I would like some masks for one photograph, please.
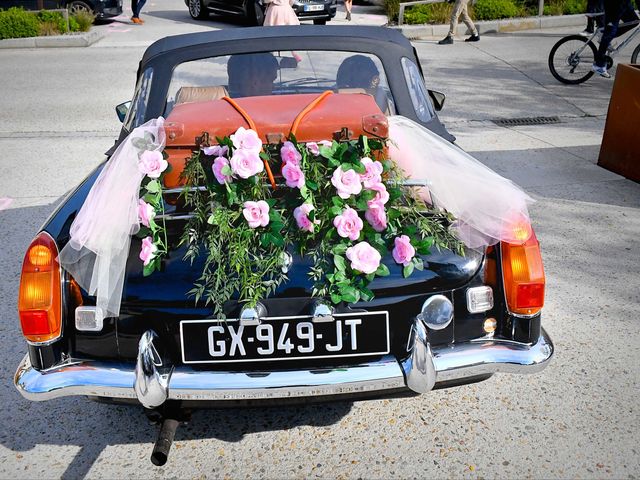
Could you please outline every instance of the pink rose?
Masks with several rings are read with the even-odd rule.
[[[214,161],[212,166],[212,170],[217,181],[221,184],[228,183],[232,183],[232,177],[223,174],[222,171],[223,168],[230,165],[229,161],[225,157],[219,156]]]
[[[331,183],[336,187],[338,195],[342,198],[345,199],[349,198],[352,194],[356,195],[360,193],[362,189],[362,186],[360,181],[360,177],[352,168],[345,172],[339,166],[334,172],[332,176]]]
[[[355,210],[350,207],[346,207],[343,211],[342,214],[335,217],[333,223],[339,235],[344,238],[348,238],[353,241],[357,240],[363,227],[363,223]]]
[[[302,159],[302,155],[298,151],[292,142],[286,141],[281,148],[281,157],[283,162],[298,165],[301,159]]]
[[[386,186],[382,183],[374,183],[368,187],[369,190],[376,191],[376,195],[373,199],[368,202],[368,205],[371,205],[373,203],[377,203],[383,205],[387,203],[389,199],[389,195],[386,189]]]
[[[163,157],[162,153],[158,151],[149,151],[147,150],[142,153],[139,159],[138,164],[139,171],[151,178],[159,178],[160,174],[168,167],[168,162]]]
[[[317,143],[313,142],[308,142],[306,145],[308,152],[315,156],[318,156],[320,152],[319,151],[319,147]]]
[[[138,206],[138,214],[139,222],[145,226],[150,228],[150,220],[155,217],[155,210],[150,204],[146,203],[143,199],[139,199]]]
[[[262,142],[255,131],[250,129],[245,129],[244,127],[240,127],[235,133],[230,136],[230,140],[231,139],[235,148],[236,149],[240,149],[253,151],[259,153],[262,148]]]
[[[411,245],[409,237],[406,235],[401,235],[403,236],[396,237],[394,241],[394,248],[392,252],[392,256],[396,262],[405,266],[409,265],[411,261],[415,255],[415,248]]]
[[[381,260],[381,256],[379,252],[365,241],[364,241],[346,249],[346,256],[351,262],[351,268],[359,271],[365,274],[369,274],[373,273],[378,269]]]
[[[243,214],[248,223],[251,228],[256,228],[260,226],[265,227],[269,222],[269,205],[265,201],[261,200],[257,202],[250,201],[244,202]]]
[[[383,204],[375,202],[368,202],[368,209],[365,213],[365,218],[373,228],[375,231],[380,232],[384,231],[387,227],[387,219],[385,209]]]
[[[202,147],[202,151],[207,155],[213,156],[220,157],[226,156],[228,152],[228,147],[226,146],[214,145],[215,146],[206,147]]]
[[[230,161],[230,164],[233,172],[241,178],[246,179],[263,171],[264,167],[263,163],[259,156],[259,153],[252,150],[236,149]]]
[[[141,250],[139,256],[140,260],[142,260],[145,266],[149,264],[154,257],[157,250],[157,248],[153,243],[152,237],[148,236],[142,240]]]
[[[305,230],[309,232],[314,232],[314,223],[317,224],[321,223],[317,219],[312,223],[308,217],[309,213],[314,209],[313,205],[305,203],[294,209],[293,215],[296,221],[298,226],[301,230]]]
[[[379,161],[374,161],[367,157],[361,158],[361,162],[364,166],[366,170],[364,174],[360,174],[360,178],[365,188],[369,188],[373,185],[381,182],[381,175],[383,172],[383,166]]]
[[[305,178],[304,174],[300,168],[297,163],[286,163],[282,169],[282,174],[286,181],[286,185],[293,188],[302,188],[305,183]]]

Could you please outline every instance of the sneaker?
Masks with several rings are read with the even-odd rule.
[[[611,76],[608,72],[606,66],[602,66],[602,67],[599,66],[594,63],[592,66],[591,70],[595,73],[596,73],[605,78],[611,78]]]
[[[466,42],[476,42],[480,40],[479,32],[475,34],[473,34],[464,41]]]
[[[445,45],[452,44],[454,43],[453,38],[451,35],[447,35],[446,37],[438,42],[439,45]]]
[[[142,24],[141,20],[137,17],[131,17],[131,21],[135,24]]]

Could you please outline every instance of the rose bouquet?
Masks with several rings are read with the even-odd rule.
[[[183,199],[192,214],[185,227],[180,241],[187,246],[185,259],[192,261],[202,254],[206,256],[202,273],[191,291],[195,298],[213,306],[215,317],[224,318],[224,303],[233,299],[253,305],[272,294],[287,278],[286,260],[291,252],[311,258],[309,273],[314,285],[313,295],[328,298],[334,303],[368,301],[375,296],[369,285],[376,278],[391,274],[384,258],[400,267],[405,277],[424,268],[422,257],[433,246],[461,250],[461,245],[447,228],[452,219],[448,214],[430,208],[405,185],[402,173],[394,163],[385,157],[384,141],[364,137],[346,142],[327,141],[298,143],[294,135],[279,145],[263,145],[256,132],[241,127],[229,137],[217,138],[217,144],[209,146],[208,135],[203,135],[203,142],[186,163],[182,176],[184,184]],[[140,222],[152,232],[143,239],[141,255],[147,275],[161,267],[161,259],[168,251],[164,227],[154,222],[154,216],[162,212],[162,198],[157,179],[150,179],[142,188],[143,197],[140,202]],[[273,183],[272,171],[280,172],[279,185]]]

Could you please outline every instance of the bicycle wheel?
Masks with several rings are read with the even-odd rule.
[[[559,81],[566,84],[578,84],[583,82],[590,78],[593,74],[591,67],[595,60],[596,48],[592,42],[585,38],[579,35],[571,35],[563,38],[554,45],[550,52],[548,62],[549,68],[553,76]]]
[[[630,63],[633,64],[637,64],[638,62],[638,58],[640,55],[640,43],[634,50],[632,54]]]

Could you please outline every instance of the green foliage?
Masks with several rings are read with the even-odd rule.
[[[75,32],[80,31],[80,26],[75,16],[70,16],[69,19],[69,28],[71,32]]]
[[[426,23],[439,24],[445,24],[449,22],[451,15],[453,5],[449,3],[437,3],[439,4],[421,5],[417,5],[406,9],[404,19],[406,24],[422,24]]]
[[[400,0],[384,0],[384,5],[387,16],[390,22],[396,22],[398,18]]]
[[[474,7],[475,19],[478,20],[491,20],[496,19],[509,18],[517,16],[519,9],[513,0],[478,0]]]
[[[585,13],[587,9],[587,0],[550,0],[549,3],[545,4],[543,14],[547,15],[579,14]]]
[[[393,163],[383,158],[384,142],[362,136],[357,140],[322,145],[317,156],[291,136],[290,141],[299,154],[299,168],[303,172],[305,181],[300,187],[271,189],[264,171],[246,179],[235,177],[233,181],[220,184],[212,174],[213,157],[198,149],[186,162],[182,177],[185,187],[182,195],[186,207],[193,213],[182,233],[179,245],[186,245],[185,260],[193,263],[201,255],[205,257],[203,270],[190,293],[196,300],[212,306],[214,315],[221,319],[225,317],[225,303],[234,299],[251,306],[273,294],[287,278],[284,263],[288,249],[313,261],[308,273],[313,283],[313,295],[331,299],[332,303],[370,301],[374,295],[367,285],[376,278],[392,274],[383,260],[389,261],[396,237],[407,235],[418,255],[428,254],[431,247],[448,248],[461,252],[461,245],[447,229],[452,219],[447,214],[431,210],[404,185],[402,176]],[[377,192],[367,188],[346,198],[339,197],[331,180],[335,171],[366,173],[363,157],[381,160],[384,189],[388,193],[386,226],[377,232],[368,222],[364,221],[358,239],[342,238],[333,223],[336,216],[344,214],[346,209],[353,209],[362,220]],[[153,235],[153,242],[157,247],[156,256],[143,271],[146,275],[161,267],[161,259],[168,251],[164,227],[153,222],[150,229],[140,232],[142,236]],[[242,212],[247,201],[268,203],[269,219],[268,225],[251,228]],[[375,272],[356,271],[350,249],[357,245],[369,250],[368,257],[382,259]],[[141,193],[159,216],[162,212],[161,179],[144,182]],[[261,157],[275,172],[283,166],[280,157],[281,145],[264,145]],[[312,207],[308,214],[311,230],[300,228],[293,216],[294,210],[306,203]],[[416,255],[408,265],[398,267],[405,277],[423,268],[423,260]],[[233,156],[234,148],[229,137],[215,139],[220,144],[229,148],[228,157]],[[135,148],[146,149],[147,139],[135,138]],[[231,177],[232,169],[227,164],[220,172]]]
[[[89,30],[96,16],[90,12],[81,10],[73,15],[69,15],[69,21],[68,25],[62,13],[57,11],[43,10],[39,12],[32,12],[19,8],[14,7],[4,11],[0,9],[0,39],[31,37],[41,35],[60,35],[68,32],[87,31]]]
[[[17,38],[31,37],[38,36],[39,32],[39,23],[38,19],[35,15],[20,8],[14,7],[4,11],[0,9],[0,39]]]
[[[37,13],[37,17],[41,24],[41,32],[45,29],[44,25],[48,25],[50,29],[54,31],[54,33],[49,33],[49,35],[53,35],[62,34],[67,32],[67,22],[61,12],[43,10]]]
[[[84,10],[78,10],[72,17],[76,22],[78,26],[78,30],[84,32],[89,31],[95,19],[96,18],[94,14],[88,11]]]

